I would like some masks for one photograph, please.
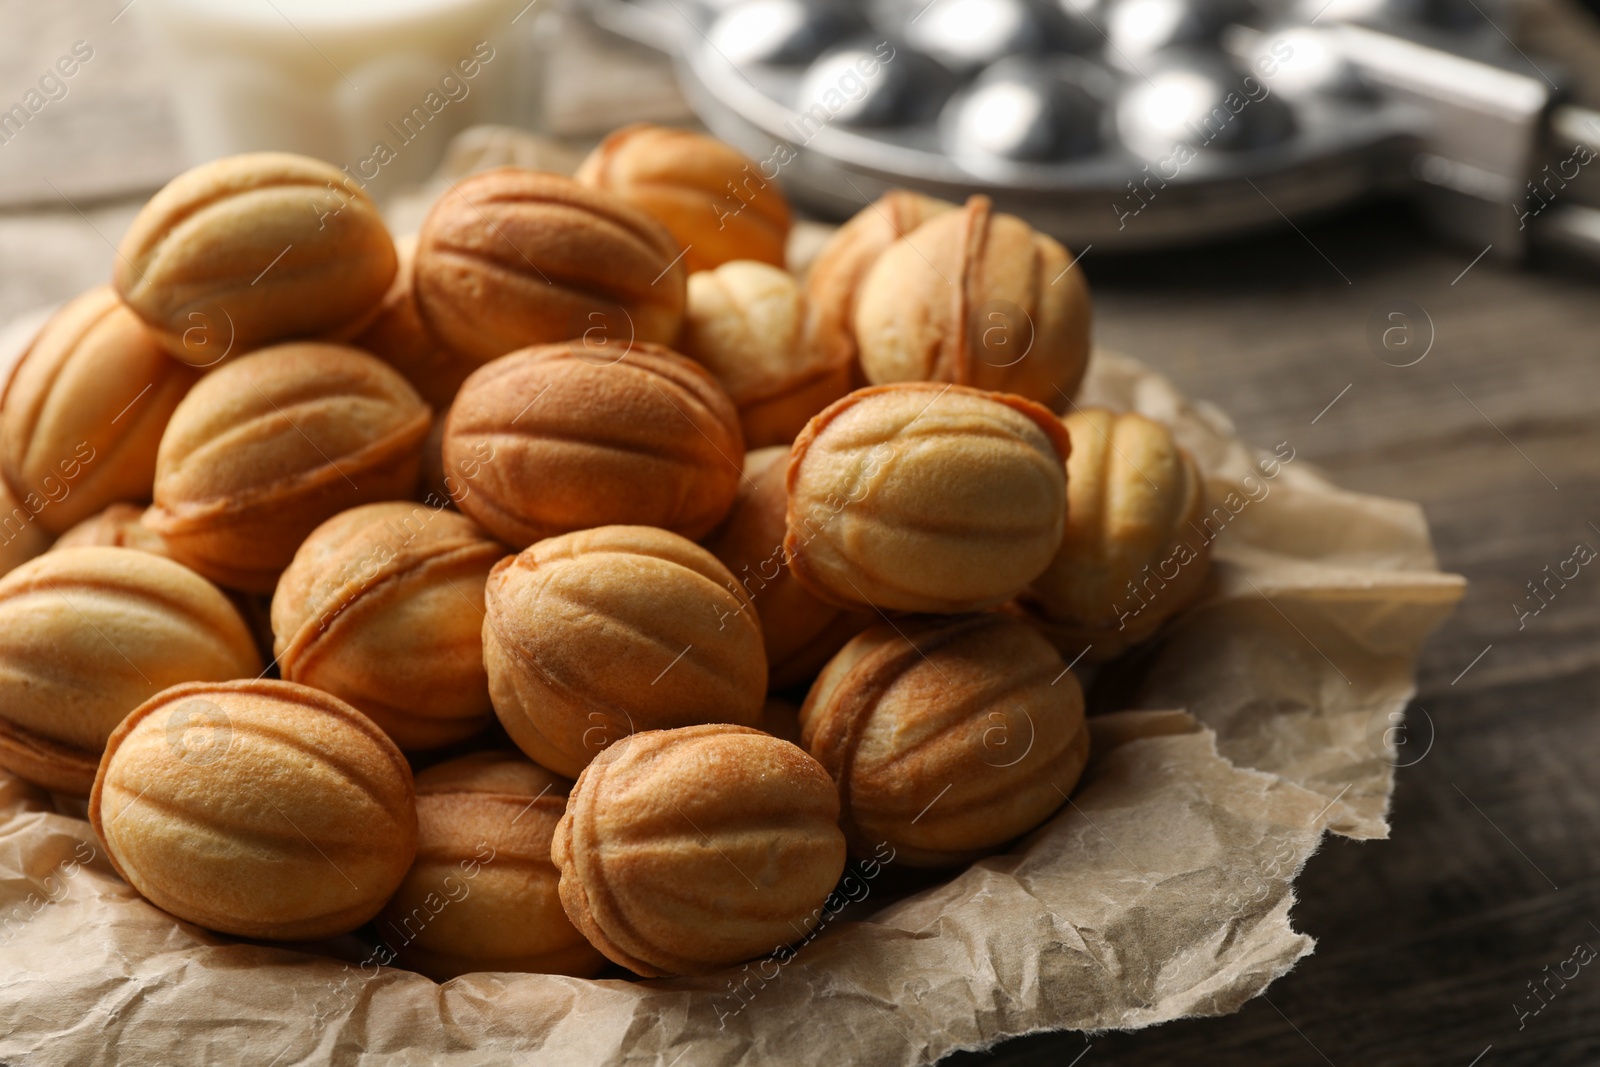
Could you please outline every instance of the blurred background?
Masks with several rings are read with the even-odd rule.
[[[839,220],[895,185],[955,198],[979,190],[1080,250],[1092,246],[1103,256],[1226,240],[1374,201],[1404,203],[1436,233],[1507,262],[1569,254],[1600,264],[1600,181],[1585,163],[1600,150],[1600,115],[1584,107],[1600,98],[1600,27],[1576,0],[874,0],[277,0],[84,0],[67,8],[5,0],[0,73],[0,316],[66,297],[103,276],[93,250],[115,240],[138,201],[188,165],[234,152],[270,148],[298,151],[337,163],[389,207],[399,229],[413,221],[398,204],[428,182],[461,132],[484,125],[541,134],[541,142],[497,141],[483,129],[457,145],[456,170],[520,150],[559,170],[607,131],[631,120],[703,124],[741,149],[816,218]]]
[[[818,224],[847,217],[888,186],[914,185],[951,198],[979,190],[1066,240],[1094,289],[1097,343],[1141,359],[1229,413],[1246,439],[1268,447],[1283,440],[1345,487],[1421,501],[1443,566],[1472,580],[1464,605],[1423,654],[1388,842],[1329,841],[1301,877],[1294,924],[1319,939],[1318,952],[1238,1014],[1134,1034],[1029,1038],[965,1063],[1600,1064],[1600,976],[1586,973],[1531,1019],[1518,1016],[1531,983],[1583,941],[1600,946],[1600,807],[1592,761],[1600,746],[1600,579],[1585,576],[1532,619],[1520,612],[1530,583],[1582,542],[1600,547],[1600,309],[1593,272],[1600,246],[1600,17],[1576,0],[943,0],[834,5],[778,0],[96,0],[57,5],[0,0],[0,327],[108,279],[115,245],[144,198],[190,164],[232,152],[279,147],[328,158],[369,187],[400,234],[414,227],[447,174],[502,161],[565,171],[605,132],[633,120],[702,125],[736,144]]]

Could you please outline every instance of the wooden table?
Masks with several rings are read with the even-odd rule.
[[[1140,1033],[1022,1039],[986,1056],[956,1056],[951,1063],[1110,1064],[1562,1065],[1600,1063],[1600,962],[1587,966],[1520,1028],[1515,1008],[1532,1009],[1528,984],[1556,971],[1579,942],[1600,943],[1600,567],[1587,567],[1522,627],[1513,606],[1582,541],[1600,550],[1600,291],[1592,280],[1509,268],[1433,239],[1401,208],[1381,206],[1292,232],[1205,250],[1117,262],[1092,252],[1083,264],[1095,288],[1100,342],[1143,359],[1230,413],[1248,441],[1286,441],[1348,488],[1415,499],[1427,507],[1442,565],[1472,580],[1465,602],[1424,653],[1405,760],[1427,754],[1399,773],[1392,841],[1358,844],[1332,838],[1301,876],[1294,924],[1319,939],[1318,952],[1234,1017],[1181,1022]],[[159,97],[159,74],[117,13],[126,0],[86,0],[69,8],[0,0],[10,31],[0,41],[0,88],[16,96],[74,38],[91,38],[99,54],[56,113],[0,152],[0,318],[70,295],[109,274],[111,251],[136,206],[125,198],[179,169],[173,130]],[[1426,357],[1411,367],[1387,366],[1368,348],[1367,323],[1403,299],[1423,307],[1437,335]]]

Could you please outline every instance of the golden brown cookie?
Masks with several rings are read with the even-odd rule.
[[[495,712],[515,743],[533,760],[572,778],[605,747],[634,732],[710,722],[754,724],[760,715],[768,678],[759,622],[734,591],[733,576],[706,550],[681,537],[653,527],[608,526],[548,539],[495,566],[487,585],[484,655]]]
[[[996,850],[1038,825],[1066,801],[1087,762],[1089,740],[1081,688],[1057,652],[1027,625],[1002,613],[908,620],[873,627],[850,642],[821,673],[801,711],[802,743],[839,784],[844,829],[854,855],[871,856],[885,842],[899,861],[918,868],[961,864]]]
[[[509,552],[472,521],[458,513],[410,502],[387,502],[360,506],[338,514],[313,530],[279,580],[272,602],[273,649],[283,678],[333,693],[373,720],[405,751],[434,748],[471,737],[493,722],[483,659],[484,586],[491,568]]]
[[[49,320],[18,361],[0,400],[0,469],[14,496],[36,514],[36,521],[49,532],[60,533],[115,502],[149,500],[161,435],[175,407],[200,376],[196,370],[172,358],[140,320],[106,285],[73,299]]]
[[[649,524],[698,539],[724,517],[737,491],[743,447],[735,406],[706,370],[689,359],[656,345],[586,347],[576,343],[544,346],[513,353],[472,374],[448,414],[442,449],[444,468],[457,506],[509,545],[520,549],[544,537],[607,524]]]
[[[853,320],[865,379],[875,383],[923,380],[943,381],[1018,394],[1060,412],[1077,391],[1089,359],[1091,306],[1083,271],[1060,244],[1013,215],[995,212],[987,197],[973,196],[962,209],[938,215],[899,240],[880,256],[862,283]]]
[[[424,320],[438,339],[478,365],[518,349],[581,337],[624,343],[671,343],[679,331],[684,306],[686,273],[675,240],[655,219],[615,195],[557,175],[503,166],[457,183],[434,206],[419,232],[415,263],[415,294]]]
[[[421,445],[430,425],[429,410],[398,372],[372,356],[349,347],[315,343],[279,345],[230,362],[205,377],[180,404],[169,423],[158,454],[154,502],[144,521],[165,539],[173,557],[226,587],[268,594],[306,536],[326,518],[361,503],[408,498],[415,489]]]
[[[731,396],[739,410],[746,446],[752,449],[791,442],[810,417],[848,392],[851,386],[850,362],[832,357],[820,346],[813,344],[807,332],[803,292],[795,279],[784,270],[743,259],[689,277],[688,310],[680,343],[682,352],[707,367]]]
[[[607,136],[582,163],[575,176],[579,182],[614,193],[658,219],[683,249],[685,266],[690,273],[711,270],[733,260],[752,260],[783,267],[791,217],[790,208],[778,182],[763,175],[760,166],[722,141],[691,130],[636,123],[619,129]]]
[[[399,886],[417,850],[417,824],[411,772],[399,750],[376,726],[342,701],[309,687],[275,680],[185,684],[164,690],[135,709],[112,734],[90,798],[89,818],[115,869],[143,897],[176,917],[214,931],[252,938],[298,940],[326,937],[350,931],[372,918]]]
[[[839,797],[825,771],[800,748],[755,730],[731,725],[706,725],[636,734],[589,765],[577,782],[553,840],[552,857],[561,873],[560,894],[568,917],[608,958],[643,976],[705,973],[782,948],[812,929],[845,864],[845,843],[838,827]]]
[[[1063,420],[1074,445],[1068,464],[1068,520],[1060,551],[1019,600],[1027,614],[1067,657],[1083,654],[1086,663],[1108,660],[1132,645],[1145,640],[1200,593],[1210,568],[1210,540],[1199,524],[1206,511],[1205,481],[1192,456],[1175,442],[1166,426],[1140,415],[1089,407],[1071,412]]]
[[[277,342],[300,338],[349,338],[373,316],[397,269],[394,246],[375,204],[341,170],[321,161],[287,153],[265,152],[226,157],[191,169],[169,183],[142,208],[119,246],[114,272],[115,289],[180,361],[205,367]]]
[[[1020,591],[1050,563],[1060,545],[1066,510],[1067,432],[1048,410],[1023,398],[952,385],[910,383],[857,390],[813,418],[794,444],[787,472],[788,503],[785,548],[792,572],[816,597],[844,607],[947,613],[995,607]]]
[[[249,678],[261,673],[261,662],[246,625],[221,591],[185,567],[155,555],[127,548],[81,547],[47,553],[0,578],[0,765],[32,782],[65,793],[87,795],[109,735],[129,712],[162,689],[183,682]]]
[[[551,858],[551,840],[565,808],[571,783],[514,753],[480,752],[436,765],[416,775],[418,834],[417,859],[375,923],[380,942],[378,962],[397,961],[440,982],[468,973],[513,971],[592,976],[606,960],[567,919],[558,893],[559,873]]]

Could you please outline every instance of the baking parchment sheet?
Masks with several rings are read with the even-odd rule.
[[[1015,848],[908,896],[892,859],[849,876],[836,901],[854,901],[799,950],[708,978],[638,981],[479,973],[442,984],[378,964],[368,947],[352,937],[314,952],[237,942],[176,921],[143,901],[115,876],[88,825],[37,790],[0,771],[0,1063],[29,1065],[206,1064],[401,1064],[910,1065],[1036,1030],[1138,1028],[1186,1016],[1233,1012],[1314,948],[1290,923],[1294,878],[1326,830],[1358,838],[1383,838],[1395,765],[1407,762],[1401,725],[1419,645],[1462,595],[1462,579],[1438,572],[1420,507],[1337,489],[1283,443],[1260,451],[1241,444],[1221,412],[1185,399],[1164,379],[1129,359],[1098,352],[1079,402],[1137,410],[1170,424],[1207,472],[1216,573],[1203,600],[1168,627],[1154,646],[1102,671],[1094,693],[1117,709],[1093,717],[1093,760],[1070,804]]]

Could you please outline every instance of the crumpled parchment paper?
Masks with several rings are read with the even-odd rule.
[[[1259,452],[1237,442],[1226,418],[1133,361],[1100,352],[1079,402],[1135,409],[1171,424],[1202,465],[1218,505],[1213,588],[1148,649],[1104,670],[1095,685],[1096,701],[1124,709],[1093,718],[1093,760],[1070,804],[1010,852],[978,862],[942,884],[910,892],[891,861],[842,885],[839,916],[784,963],[771,959],[710,978],[638,981],[476,974],[444,984],[377,964],[357,937],[305,951],[238,942],[180,923],[142,900],[114,875],[87,823],[57,808],[49,796],[0,771],[0,1062],[34,1065],[359,1063],[364,1064],[917,1064],[1035,1030],[1143,1027],[1187,1015],[1231,1013],[1293,967],[1314,945],[1290,925],[1294,878],[1327,830],[1359,838],[1383,837],[1416,651],[1462,593],[1462,579],[1438,572],[1418,506],[1340,491],[1293,454],[1293,442]]]

